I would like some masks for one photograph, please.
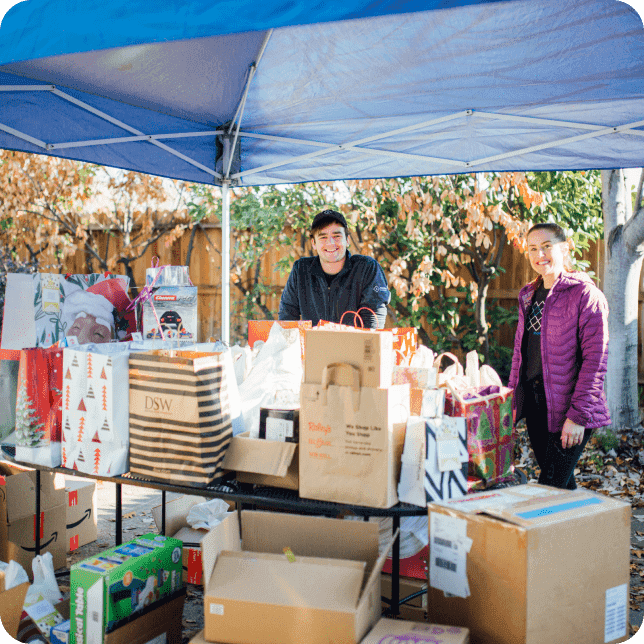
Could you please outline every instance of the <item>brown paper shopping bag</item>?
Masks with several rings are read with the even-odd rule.
[[[409,413],[409,385],[396,385],[385,388],[361,387],[361,370],[353,365],[337,363],[324,367],[321,384],[303,383],[301,391],[300,432],[300,497],[371,507],[389,508],[398,502],[396,489],[399,475],[406,421]]]
[[[227,386],[227,373],[222,354],[184,351],[153,351],[144,353],[131,354],[129,367],[130,387],[130,472],[147,478],[197,487],[205,487],[223,474],[221,464],[232,435],[232,424]]]

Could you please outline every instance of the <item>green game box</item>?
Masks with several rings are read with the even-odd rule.
[[[70,574],[70,644],[102,644],[105,634],[119,621],[132,615],[173,592],[182,586],[182,541],[155,534],[147,534],[88,558],[72,566]]]

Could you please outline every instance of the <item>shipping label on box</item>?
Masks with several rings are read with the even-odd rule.
[[[147,339],[172,339],[196,342],[198,338],[198,310],[197,287],[187,286],[167,286],[154,289],[151,298],[143,303],[143,337]]]
[[[70,575],[71,595],[70,617],[72,621],[70,633],[70,644],[99,644],[103,641],[105,633],[118,622],[169,595],[182,586],[182,541],[153,534],[147,534],[124,544],[115,547],[73,565]]]

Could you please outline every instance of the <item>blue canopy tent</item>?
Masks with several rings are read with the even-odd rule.
[[[644,33],[638,13],[619,0],[510,0],[491,2],[471,0],[335,1],[311,7],[267,0],[260,4],[246,0],[25,0],[8,11],[0,29],[0,147],[63,157],[224,187],[222,337],[228,340],[228,186],[495,170],[535,170],[644,166]]]

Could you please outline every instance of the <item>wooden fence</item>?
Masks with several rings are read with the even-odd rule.
[[[221,337],[221,228],[216,224],[207,224],[196,232],[189,269],[192,282],[199,288],[199,302],[200,340]],[[501,306],[510,309],[517,306],[518,293],[522,286],[535,276],[526,257],[512,246],[508,246],[502,258],[503,270],[490,285],[488,299],[496,299]],[[145,269],[150,267],[154,257],[158,257],[161,264],[183,264],[187,255],[190,236],[189,231],[168,247],[162,240],[150,246],[146,254],[132,265],[136,284],[140,288],[145,282]],[[267,297],[266,306],[277,315],[279,301],[287,276],[279,274],[275,267],[278,260],[287,254],[288,249],[276,247],[267,252],[262,259],[261,276],[263,283],[272,285],[272,294]],[[243,304],[240,290],[231,282],[231,338],[234,342],[243,341],[248,323],[243,314]],[[583,259],[590,261],[590,268],[598,277],[601,288],[604,245],[601,239],[584,252]],[[66,261],[63,272],[87,273],[85,253],[80,250]],[[512,347],[514,329],[495,329],[496,338],[503,346]],[[642,357],[642,338],[644,334],[644,315],[640,313],[640,373],[644,374],[644,361]],[[103,249],[107,238],[107,233],[95,231],[99,248]],[[122,243],[120,239],[110,236],[110,244],[118,246]],[[643,305],[644,293],[640,291],[640,309]],[[119,266],[117,272],[124,273],[123,267]],[[250,279],[249,273],[241,279]]]

